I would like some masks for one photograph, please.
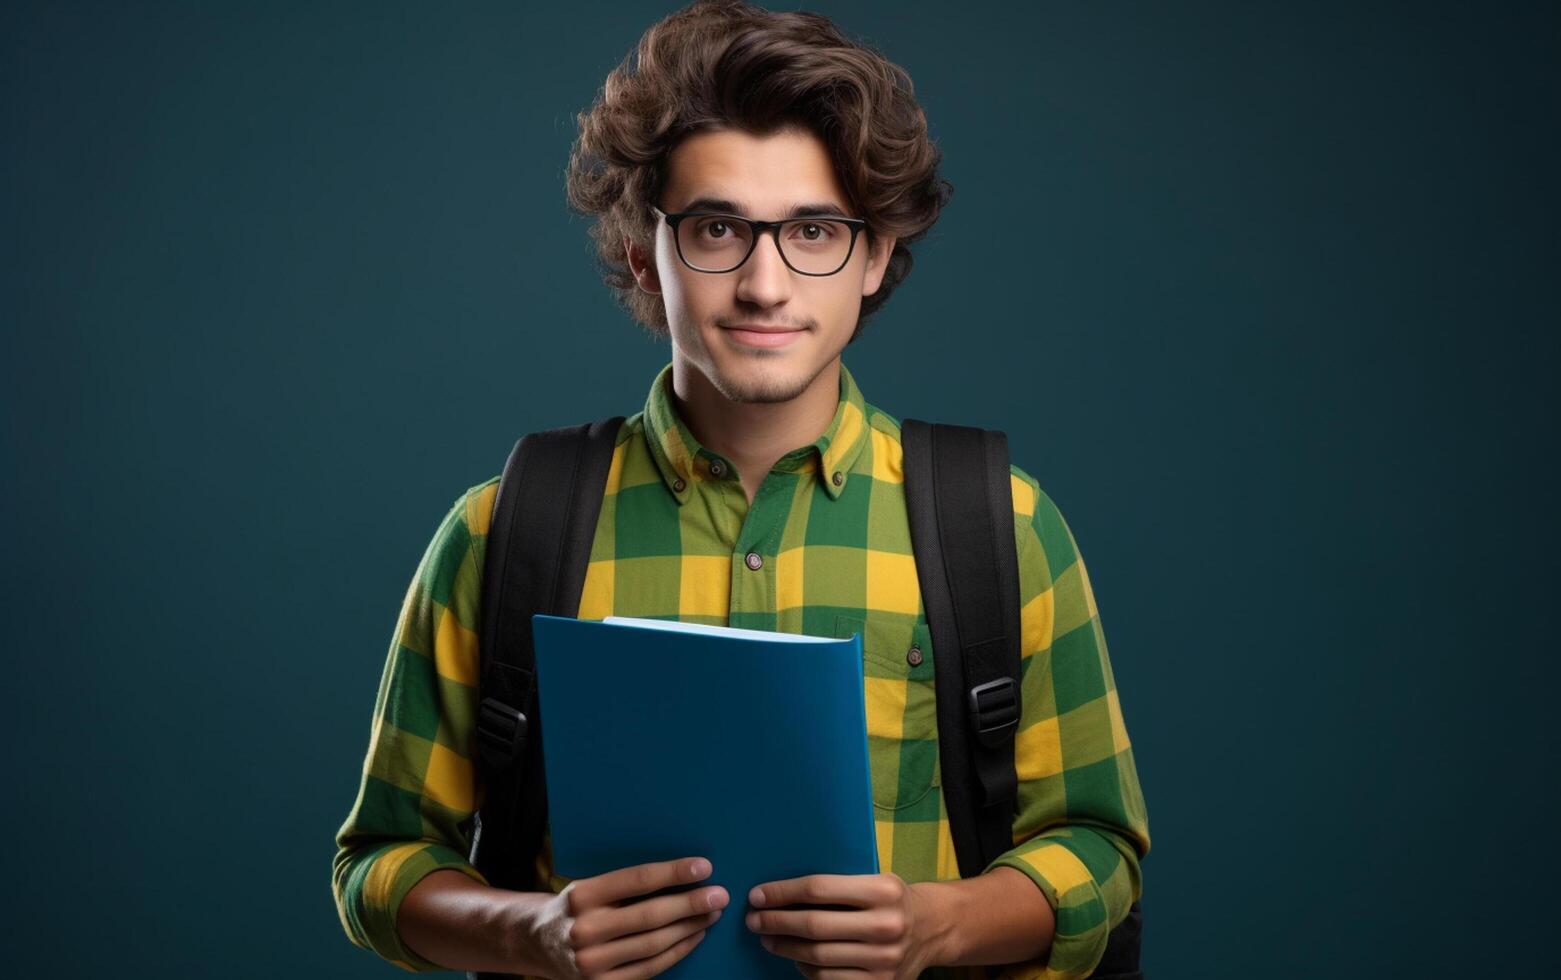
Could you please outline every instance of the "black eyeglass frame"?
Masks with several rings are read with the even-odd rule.
[[[778,253],[787,267],[797,274],[814,277],[825,277],[837,274],[850,262],[858,235],[867,227],[867,220],[833,215],[802,216],[772,221],[759,220],[722,212],[692,211],[666,213],[652,205],[651,210],[667,223],[673,233],[674,244],[680,260],[689,270],[709,274],[726,274],[740,269],[752,255],[762,234],[769,232],[775,240]],[[678,230],[679,222],[690,217],[706,217],[719,218],[749,226],[751,233],[750,248],[734,266],[723,270],[702,269],[694,265],[683,255]],[[787,258],[779,237],[779,230],[784,224],[829,222],[846,225],[852,231],[846,254],[840,265],[829,273],[807,272],[796,268]]]

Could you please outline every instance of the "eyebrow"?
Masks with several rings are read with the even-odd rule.
[[[796,204],[779,220],[786,220],[806,216],[821,216],[852,217],[837,204],[830,202],[810,202]],[[722,212],[742,216],[749,216],[747,209],[739,203],[729,200],[710,197],[699,197],[689,202],[682,210],[687,211],[707,211]]]

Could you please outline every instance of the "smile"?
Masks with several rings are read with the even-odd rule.
[[[740,327],[722,328],[723,332],[737,343],[750,347],[775,348],[787,346],[807,331],[803,329],[744,329]]]

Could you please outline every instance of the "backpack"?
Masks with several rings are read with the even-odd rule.
[[[942,786],[961,876],[973,877],[1012,845],[1011,829],[1017,791],[1013,744],[1020,716],[1020,613],[1007,440],[1001,431],[905,419],[901,426],[907,510],[918,577],[933,647]],[[531,619],[533,612],[576,617],[613,448],[624,416],[533,433],[518,440],[503,470],[488,534],[482,585],[477,761],[489,790],[473,821],[471,861],[493,886],[515,890],[547,890],[534,873],[547,813]],[[1104,956],[1092,976],[1102,980],[1143,980],[1139,965],[1143,914],[1135,900],[1126,918],[1110,932]],[[468,973],[470,980],[497,980],[500,974]]]

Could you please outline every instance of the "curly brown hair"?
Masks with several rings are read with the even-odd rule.
[[[591,229],[603,277],[630,314],[655,335],[666,336],[668,327],[663,297],[637,289],[622,247],[626,237],[654,256],[651,205],[657,203],[665,180],[665,160],[680,140],[695,132],[735,128],[761,136],[796,125],[813,132],[825,144],[854,212],[866,220],[869,244],[879,235],[897,237],[878,291],[863,298],[853,341],[912,268],[911,246],[931,228],[954,188],[936,172],[942,153],[929,137],[925,115],[914,98],[910,75],[871,47],[847,38],[827,17],[809,12],[771,12],[738,0],[699,0],[657,22],[609,75],[590,110],[578,114],[579,131],[567,167],[567,196],[573,210],[596,219]]]

